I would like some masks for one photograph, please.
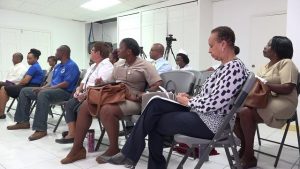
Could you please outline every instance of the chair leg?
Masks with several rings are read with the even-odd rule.
[[[274,165],[275,169],[276,168],[281,154],[283,146],[284,146],[284,144],[286,137],[290,124],[289,122],[288,122],[284,132],[284,134],[281,142],[280,145],[276,158]]]
[[[177,143],[173,140],[172,144],[170,148],[166,162],[166,169],[168,167],[169,161],[170,161],[173,150],[176,144]]]
[[[214,147],[214,142],[213,144],[207,145],[205,149],[200,149],[203,151],[199,153],[199,160],[194,169],[200,169],[202,166],[204,162],[206,162],[209,156],[209,154]],[[199,145],[202,146],[204,145]]]
[[[32,105],[30,109],[30,114],[32,114],[33,110],[36,106],[37,102],[35,101],[34,101],[30,104]]]
[[[300,156],[300,142],[299,129],[299,124],[297,116],[297,111],[295,116],[296,116],[295,124],[296,122],[296,130],[297,134],[296,132],[297,136],[298,148],[299,154]]]
[[[126,141],[128,138],[129,132],[126,127],[125,122],[124,120],[121,120],[122,126],[125,133],[125,137]]]
[[[12,107],[16,99],[15,97],[9,106],[6,112],[8,113]]]
[[[193,146],[192,148],[188,148],[188,149],[184,156],[180,162],[177,168],[178,169],[183,169],[183,166],[187,159],[189,155],[193,150]]]
[[[234,139],[233,133],[232,132],[228,134],[230,135],[228,136],[229,140],[230,147],[231,147],[235,162],[235,166],[230,167],[233,168],[242,169],[239,156],[237,149],[237,147],[236,143]]]
[[[225,151],[229,165],[230,165],[230,169],[231,167],[232,169],[233,163],[231,156],[231,155],[227,146],[224,146]]]
[[[56,125],[55,126],[54,130],[52,131],[55,133],[62,119],[65,115],[65,110],[63,105],[61,105],[62,113]]]
[[[256,129],[257,127],[256,132],[257,130],[257,135],[259,146],[261,146],[261,139],[258,125],[257,123]]]
[[[105,131],[104,127],[102,130],[101,128],[101,134],[95,148],[95,151],[98,151],[102,142],[105,132]]]

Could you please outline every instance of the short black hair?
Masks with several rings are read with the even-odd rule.
[[[180,56],[185,64],[189,64],[189,60],[190,61],[187,55],[186,55],[182,53],[178,53],[177,56]]]
[[[18,58],[22,63],[23,58],[23,55],[19,52],[15,53],[12,55],[18,57]]]
[[[53,60],[56,64],[57,62],[57,58],[54,56],[49,56],[47,60]]]
[[[271,40],[271,47],[272,51],[274,51],[280,59],[292,59],[293,55],[293,45],[290,39],[284,36],[274,36]]]
[[[125,38],[120,42],[123,43],[124,43],[128,49],[130,49],[134,55],[134,56],[138,56],[140,53],[140,48],[137,42],[137,41],[132,38]]]
[[[112,52],[113,59],[114,58],[117,62],[119,60],[118,51],[118,49],[114,49]]]
[[[39,57],[41,54],[40,50],[33,48],[29,50],[31,51],[27,54],[32,54],[35,58],[39,59]]]
[[[70,47],[66,45],[61,45],[60,48],[60,50],[64,51],[67,55],[69,57],[70,57],[71,51]]]

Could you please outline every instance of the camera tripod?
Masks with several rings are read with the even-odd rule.
[[[167,47],[164,54],[164,59],[168,60],[170,52],[170,50],[173,57],[175,61],[176,60],[175,57],[172,47],[172,45],[167,42]]]
[[[144,47],[140,47],[140,56],[142,59],[146,59],[147,57],[148,56],[144,53],[143,48]]]

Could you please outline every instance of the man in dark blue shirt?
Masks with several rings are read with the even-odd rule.
[[[70,55],[71,51],[69,47],[65,45],[61,45],[56,51],[56,58],[62,62],[55,66],[51,83],[46,85],[42,87],[27,87],[21,90],[19,97],[19,101],[17,107],[14,119],[17,124],[13,125],[7,127],[8,130],[25,129],[30,128],[29,119],[31,103],[31,100],[35,100],[37,101],[33,124],[32,129],[36,131],[29,137],[30,141],[36,140],[41,138],[47,135],[47,122],[49,107],[51,103],[66,101],[70,98],[71,94],[75,89],[79,78],[80,72],[76,63],[70,59]]]

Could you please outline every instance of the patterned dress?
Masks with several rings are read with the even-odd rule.
[[[202,87],[200,93],[189,101],[188,105],[191,109],[191,112],[196,112],[202,120],[213,133],[216,133],[219,127],[222,123],[224,119],[225,115],[229,113],[233,106],[230,103],[231,100],[236,98],[240,91],[249,74],[249,72],[241,60],[236,59],[218,67],[209,78],[207,78]]]

